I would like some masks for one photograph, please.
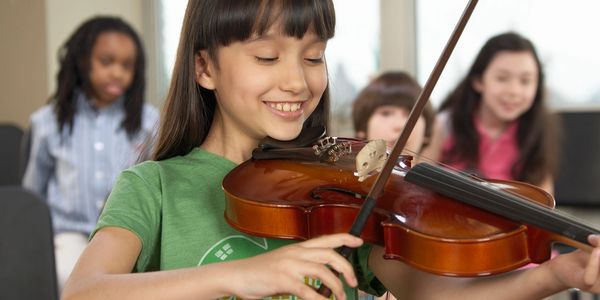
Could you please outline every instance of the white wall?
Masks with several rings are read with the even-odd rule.
[[[48,90],[46,78],[47,68],[45,56],[46,44],[44,29],[45,25],[45,5],[44,0],[15,0],[7,1],[0,1],[0,40],[2,44],[0,48],[0,122],[13,123],[24,127],[32,110],[44,102]]]
[[[416,51],[415,46],[416,42],[415,29],[415,0],[380,0],[381,16],[381,32],[380,67],[382,72],[393,70],[402,70],[407,72],[416,77]]]
[[[156,0],[104,0],[100,1],[84,0],[0,0],[0,38],[3,42],[0,48],[0,122],[7,122],[26,127],[31,113],[46,103],[49,96],[54,92],[56,85],[55,79],[58,68],[58,49],[83,21],[95,15],[106,14],[119,16],[134,27],[138,32],[146,48],[147,62],[147,100],[156,105],[160,103],[156,96],[156,61],[154,33],[156,29],[154,18]]]
[[[49,90],[54,91],[56,87],[56,76],[59,67],[57,58],[59,48],[81,23],[92,16],[101,15],[115,15],[120,17],[134,27],[144,40],[144,31],[142,15],[142,6],[143,0],[104,0],[100,1],[88,0],[46,0],[46,34],[47,46],[46,57],[48,64],[47,77]]]

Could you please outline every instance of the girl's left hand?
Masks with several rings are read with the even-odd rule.
[[[588,238],[589,243],[593,246],[591,253],[579,250],[567,254],[561,255],[551,260],[549,266],[557,280],[566,286],[596,293],[600,293],[600,235],[590,235]]]

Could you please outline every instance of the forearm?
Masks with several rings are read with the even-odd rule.
[[[547,263],[538,267],[516,271],[500,275],[472,278],[463,278],[440,276],[415,269],[402,262],[393,260],[386,260],[382,258],[383,248],[377,247],[373,249],[369,261],[369,265],[380,281],[399,299],[484,299],[488,300],[503,299],[540,299],[556,293],[567,288],[554,277]]]
[[[517,300],[521,299],[525,300],[530,299],[542,299],[567,288],[554,278],[551,272],[547,269],[548,265],[543,265],[539,267],[516,271],[506,274],[494,276],[454,280],[453,278],[441,278],[447,283],[440,282],[439,286],[447,292],[449,299],[484,299],[488,300],[513,299]],[[430,294],[420,299],[435,299],[434,294]],[[425,289],[425,291],[433,291],[433,289]]]
[[[235,267],[230,263],[220,263],[200,267],[166,271],[126,274],[99,274],[87,276],[75,282],[69,282],[61,298],[62,300],[83,299],[183,299],[214,299],[235,294],[231,282],[231,274],[235,274]]]

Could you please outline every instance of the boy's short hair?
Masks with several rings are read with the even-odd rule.
[[[413,77],[404,72],[396,71],[398,72],[387,72],[380,75],[370,82],[358,95],[353,104],[353,113],[352,111],[353,123],[355,132],[363,131],[367,133],[367,125],[370,118],[376,109],[381,106],[390,105],[402,107],[410,111],[414,105],[422,90],[421,86],[418,83]],[[429,101],[424,108],[422,114],[426,122],[425,135],[425,144],[430,139],[432,132],[432,127],[435,113]]]

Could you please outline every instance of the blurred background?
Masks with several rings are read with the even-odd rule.
[[[585,0],[560,1],[556,0],[480,0],[476,9],[436,87],[430,100],[436,108],[449,91],[466,72],[485,40],[498,33],[513,30],[531,39],[536,46],[545,69],[551,107],[564,117],[566,139],[562,162],[563,172],[557,183],[556,199],[560,208],[572,213],[599,228],[600,186],[597,181],[600,175],[600,77],[596,74],[600,67],[600,40],[594,37],[600,33],[600,2]],[[27,129],[30,114],[45,103],[55,89],[59,47],[82,21],[94,15],[104,14],[121,16],[141,34],[146,51],[148,66],[146,99],[160,110],[166,94],[184,12],[187,0],[0,0],[0,123],[10,123]],[[357,92],[374,76],[386,70],[405,70],[424,84],[468,0],[334,0],[337,14],[336,36],[329,44],[326,56],[330,73],[333,108],[332,135],[353,136],[350,117],[351,103]]]
[[[30,113],[46,102],[55,85],[55,79],[58,66],[57,52],[61,44],[83,20],[98,14],[117,15],[131,23],[142,36],[148,58],[148,75],[147,100],[161,108],[166,93],[177,46],[182,19],[187,0],[108,0],[102,1],[80,0],[0,0],[0,36],[2,43],[0,50],[0,121],[15,123],[25,127]],[[334,122],[334,134],[350,136],[351,130],[347,126],[350,103],[355,95],[374,75],[386,70],[404,70],[417,77],[423,85],[467,1],[463,0],[334,0],[338,19],[335,38],[329,43],[327,54],[334,104],[333,113],[339,116],[340,122]],[[547,83],[553,107],[560,110],[570,109],[595,110],[600,104],[600,77],[595,74],[600,67],[600,40],[594,38],[600,25],[597,13],[600,9],[600,2],[583,0],[564,1],[552,0],[481,0],[434,90],[431,100],[435,107],[463,75],[485,40],[498,33],[510,30],[516,31],[531,39],[538,49],[547,74]]]

